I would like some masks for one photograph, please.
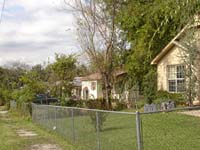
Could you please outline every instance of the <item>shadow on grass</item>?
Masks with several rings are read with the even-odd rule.
[[[132,127],[117,126],[119,127],[113,127],[103,128],[101,132],[108,132],[113,130],[117,130],[130,129]]]

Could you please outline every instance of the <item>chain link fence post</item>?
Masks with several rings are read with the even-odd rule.
[[[141,129],[141,122],[140,118],[140,114],[137,110],[136,115],[136,127],[137,141],[137,146],[138,150],[143,150],[142,143]]]
[[[46,109],[44,108],[42,108],[44,112],[43,113],[43,120],[42,125],[43,123],[45,127],[46,117]]]
[[[71,111],[71,115],[72,123],[72,139],[74,143],[75,141],[75,130],[74,117],[74,109],[72,107]]]
[[[56,130],[57,128],[57,107],[55,107],[54,112],[55,110],[54,115],[55,115],[54,118],[54,128],[52,129]]]
[[[98,150],[100,150],[100,144],[99,131],[99,114],[100,113],[96,112],[96,125],[97,139],[97,144]]]
[[[34,108],[34,105],[35,104],[31,103],[32,115],[32,119],[35,123],[35,121]]]

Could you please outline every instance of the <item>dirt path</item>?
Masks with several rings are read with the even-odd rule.
[[[52,137],[55,135],[51,135],[45,131],[42,130],[35,126],[29,121],[25,121],[20,118],[19,119],[13,118],[10,116],[8,111],[0,111],[0,131],[2,135],[2,137],[0,134],[0,139],[3,138],[4,137],[5,141],[0,141],[0,145],[4,145],[0,148],[2,150],[16,149],[14,150],[62,150],[62,149],[56,141],[55,137]],[[67,147],[67,150],[71,150],[73,149],[69,145],[69,149]],[[3,135],[4,133],[6,135],[4,136]],[[12,143],[8,143],[6,142],[11,142]]]
[[[194,111],[189,111],[179,112],[182,114],[193,116],[200,117],[200,110],[192,110]]]
[[[0,111],[0,114],[3,115],[8,113],[8,111]]]
[[[36,144],[31,146],[31,150],[60,150],[62,149],[58,148],[58,146],[54,144]]]

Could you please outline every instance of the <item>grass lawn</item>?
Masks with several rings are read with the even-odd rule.
[[[200,146],[200,118],[181,114],[173,112],[174,113],[165,113],[146,115],[141,115],[142,122],[143,142],[144,150],[195,150],[199,150]],[[104,124],[103,129],[99,134],[100,144],[101,150],[132,150],[137,149],[136,140],[135,115],[109,114]],[[74,147],[78,150],[93,150],[97,149],[97,135],[93,124],[91,124],[91,120],[89,114],[85,113],[81,117],[80,112],[76,114],[74,119],[75,139]],[[44,117],[40,122],[42,125],[52,129],[56,127],[55,131],[65,137],[68,141],[72,141],[72,119],[69,117],[63,117],[65,116],[69,116],[69,114],[62,114],[62,110],[57,114],[57,118],[58,119],[54,120],[54,115]]]
[[[64,150],[93,150],[97,149],[97,135],[94,126],[91,122],[90,115],[88,114],[79,112],[75,114],[74,122],[75,136],[75,142],[72,142],[72,120],[69,116],[69,112],[60,111],[56,114],[52,112],[50,116],[42,115],[45,109],[41,110],[38,120],[43,127],[39,127],[39,126],[26,119],[21,119],[13,114],[6,118],[0,118],[0,140],[0,150],[30,150],[30,146],[34,144],[46,144],[50,143],[59,145]],[[165,113],[146,115],[141,115],[142,122],[143,142],[144,150],[199,150],[200,146],[200,118],[185,115],[173,112],[174,113]],[[135,115],[109,114],[107,117],[103,127],[103,130],[99,133],[100,145],[101,150],[137,150],[136,140]],[[35,132],[40,136],[29,138],[21,138],[15,133],[19,129],[27,129]],[[48,132],[47,128],[52,131]],[[55,114],[57,118],[55,121]],[[54,133],[55,131],[59,134]]]
[[[51,134],[46,131],[43,130],[37,126],[35,126],[32,122],[27,119],[20,118],[20,117],[13,113],[11,113],[4,115],[0,115],[0,150],[30,150],[31,145],[38,144],[55,144],[57,145],[64,150],[71,150],[74,148],[69,144],[62,138],[61,137],[51,133]],[[19,137],[17,134],[17,130],[19,130],[20,129],[31,130],[38,134],[38,136],[32,137]]]
[[[200,147],[200,118],[198,117],[189,116],[177,113],[160,113],[162,114],[158,114],[146,115],[142,117],[143,134],[144,148],[146,150],[153,150],[157,149],[168,150],[198,150]]]

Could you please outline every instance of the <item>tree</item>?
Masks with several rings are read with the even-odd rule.
[[[156,85],[156,72],[152,69],[148,72],[149,73],[145,75],[143,84],[144,90],[144,95],[145,99],[148,104],[151,104],[155,98],[155,94],[157,89],[155,85]]]
[[[76,71],[76,75],[79,76],[79,77],[88,75],[89,71],[88,67],[84,64],[79,64],[79,63],[75,66],[77,67]]]
[[[23,82],[20,79],[25,73],[28,66],[24,64],[22,63],[11,63],[6,65],[8,66],[5,68],[0,68],[0,74],[1,72],[0,79],[0,100],[3,101],[3,104],[7,103],[8,105],[9,103],[9,101],[13,98],[12,96],[12,92],[16,90],[18,90],[23,86]],[[26,68],[24,67],[26,66]]]
[[[89,0],[85,1],[79,0],[74,0],[76,6],[72,6],[76,11],[76,15],[78,27],[78,32],[79,42],[82,49],[87,55],[91,64],[93,65],[97,72],[99,72],[102,76],[103,88],[103,95],[107,102],[110,109],[111,109],[111,100],[112,80],[114,72],[115,64],[114,65],[115,59],[115,52],[117,49],[116,45],[117,41],[117,34],[118,32],[116,26],[116,10],[117,6],[115,0],[111,1],[110,5],[106,5],[103,0]]]
[[[200,1],[198,0],[179,1],[171,0],[164,0],[166,1],[158,0],[145,1],[137,0],[128,0],[124,1],[116,1],[121,4],[120,8],[116,10],[118,27],[125,36],[126,40],[130,43],[130,48],[129,55],[126,55],[126,67],[128,71],[129,76],[132,80],[133,84],[137,84],[143,92],[144,86],[145,77],[152,69],[150,63],[152,60],[179,31],[187,24],[189,19],[196,13],[200,5]],[[104,0],[109,5],[111,0]]]
[[[192,19],[184,29],[184,34],[182,38],[178,41],[174,41],[174,45],[175,44],[183,50],[183,52],[181,56],[184,62],[185,70],[184,68],[185,80],[185,96],[191,107],[193,101],[198,95],[198,99],[200,95],[198,94],[200,91],[199,87],[200,85],[200,80],[199,76],[200,72],[200,50],[199,52],[200,44],[200,32],[198,28],[199,20],[199,16],[195,16],[194,19]]]
[[[76,75],[76,62],[77,62],[73,55],[69,55],[69,56],[62,54],[56,54],[55,57],[55,62],[47,67],[47,69],[50,74],[48,81],[52,89],[55,93],[53,94],[56,96],[60,96],[58,97],[63,98],[71,96],[72,83],[71,85],[71,83]]]

